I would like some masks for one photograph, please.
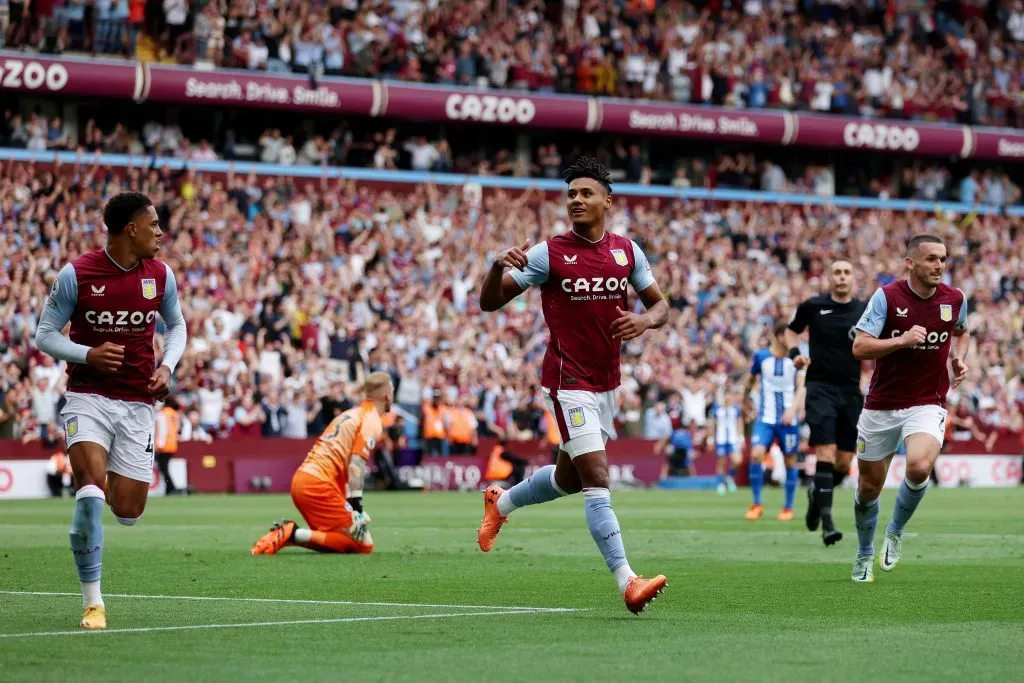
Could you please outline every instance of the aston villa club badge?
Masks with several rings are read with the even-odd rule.
[[[142,285],[142,297],[148,300],[155,299],[157,295],[156,279],[142,279],[141,283]]]

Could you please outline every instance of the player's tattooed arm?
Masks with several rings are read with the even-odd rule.
[[[357,455],[351,458],[348,468],[349,472],[348,491],[348,503],[358,512],[363,512],[363,492],[367,470],[367,461]]]

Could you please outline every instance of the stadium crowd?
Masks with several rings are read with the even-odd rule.
[[[474,0],[470,2],[422,0],[11,0],[7,45],[57,54],[68,51],[131,55],[141,60],[316,74],[320,73],[490,87],[696,102],[737,107],[770,107],[992,125],[1024,126],[1024,63],[1024,0],[715,0],[708,2],[641,0]]]
[[[946,165],[892,158],[885,173],[869,173],[858,167],[856,177],[837,178],[836,165],[798,158],[782,159],[779,154],[721,151],[709,160],[681,146],[679,156],[653,146],[645,149],[635,141],[623,140],[585,150],[576,145],[539,144],[532,154],[521,155],[500,146],[491,153],[472,144],[455,149],[443,135],[434,140],[422,135],[400,135],[398,128],[384,124],[365,131],[355,131],[343,124],[325,135],[309,134],[297,138],[278,128],[266,128],[246,155],[234,129],[225,132],[226,145],[215,146],[204,138],[193,144],[178,124],[149,121],[138,131],[120,123],[105,131],[91,118],[79,130],[71,131],[58,116],[48,117],[40,111],[22,113],[8,109],[0,114],[0,146],[40,151],[67,151],[117,153],[140,157],[171,157],[188,161],[232,160],[246,158],[279,165],[327,165],[519,177],[558,178],[563,165],[582,153],[593,154],[611,169],[616,180],[647,185],[669,185],[676,188],[730,188],[826,196],[845,195],[987,204],[997,206],[1021,204],[1024,194],[1008,173],[995,166],[962,168],[954,175]]]
[[[55,420],[63,386],[61,367],[33,348],[31,339],[50,284],[63,263],[104,243],[101,209],[106,198],[127,188],[145,192],[154,200],[166,232],[160,257],[174,268],[190,335],[188,352],[176,375],[172,396],[183,410],[186,438],[217,438],[233,434],[298,437],[317,433],[354,395],[355,382],[369,370],[384,369],[396,378],[398,404],[414,417],[426,401],[460,405],[473,411],[481,435],[528,436],[544,432],[537,382],[546,336],[535,290],[495,314],[479,313],[477,290],[493,256],[504,246],[540,240],[569,228],[560,198],[534,190],[515,195],[486,192],[476,183],[456,187],[408,186],[400,192],[343,180],[317,181],[235,174],[222,177],[152,168],[111,170],[86,163],[54,169],[6,161],[0,175],[0,367],[0,438],[36,439]],[[860,297],[902,273],[903,243],[922,229],[943,235],[951,246],[949,278],[969,296],[973,342],[969,378],[951,398],[963,429],[984,437],[1024,428],[1024,220],[1005,216],[959,216],[749,203],[664,202],[655,198],[632,204],[619,197],[608,228],[629,234],[643,246],[673,310],[667,327],[625,344],[619,422],[622,435],[660,438],[666,409],[675,428],[704,425],[707,408],[723,388],[744,381],[752,351],[765,343],[772,321],[789,318],[799,301],[824,288],[823,271],[831,255],[845,254],[857,265]]]

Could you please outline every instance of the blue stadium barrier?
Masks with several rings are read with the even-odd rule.
[[[657,488],[672,490],[715,490],[717,487],[717,477],[710,475],[701,475],[688,477],[674,476],[670,476],[655,484]]]
[[[155,167],[181,171],[186,165],[197,171],[223,173],[233,170],[237,173],[315,179],[325,178],[330,179],[343,178],[359,181],[420,184],[430,181],[437,185],[460,186],[472,181],[486,188],[521,190],[532,188],[549,191],[562,191],[566,185],[560,180],[469,175],[329,166],[287,165],[244,162],[188,162],[174,158],[156,157]],[[983,215],[1006,214],[1012,216],[1024,216],[1024,206],[1000,207],[989,205],[970,205],[954,202],[930,202],[923,200],[886,200],[866,197],[806,195],[743,190],[694,188],[678,189],[667,186],[650,186],[617,182],[614,188],[615,195],[672,199],[734,201],[825,206],[860,209],[875,209],[899,211],[936,211],[965,215],[973,211]],[[71,152],[42,152],[19,149],[0,149],[0,160],[32,161],[51,164],[56,158],[63,164],[81,163],[88,166],[94,163],[96,155]],[[148,168],[155,162],[152,156],[138,157],[105,153],[99,159],[102,166]]]

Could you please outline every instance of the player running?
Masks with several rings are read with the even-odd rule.
[[[879,497],[893,456],[902,442],[906,449],[906,474],[896,496],[892,518],[887,526],[879,562],[882,569],[890,572],[901,559],[903,531],[925,493],[931,471],[943,444],[947,412],[944,406],[950,385],[948,366],[953,338],[958,339],[958,349],[952,357],[953,388],[959,385],[968,373],[963,358],[969,345],[966,298],[962,291],[941,283],[948,253],[941,238],[922,234],[910,240],[905,261],[910,277],[876,289],[858,326],[852,352],[858,360],[877,360],[858,429],[857,448],[859,475],[854,511],[859,544],[851,578],[858,582],[873,582],[873,542],[880,509]]]
[[[797,370],[793,360],[788,357],[785,339],[786,323],[777,323],[774,327],[770,349],[763,349],[755,353],[744,399],[746,403],[755,385],[760,384],[758,413],[751,435],[751,461],[748,469],[753,501],[745,516],[746,520],[757,521],[763,514],[762,493],[764,472],[763,461],[768,449],[777,441],[783,453],[786,469],[785,492],[785,505],[778,515],[780,522],[793,520],[793,504],[799,477],[796,463],[800,440],[799,423],[804,409],[805,371]]]
[[[478,544],[485,553],[491,549],[509,514],[520,507],[547,502],[582,490],[587,524],[631,612],[639,614],[668,583],[662,574],[650,580],[634,574],[627,560],[618,522],[611,504],[606,441],[614,436],[615,389],[620,385],[620,344],[666,323],[669,308],[652,274],[646,256],[635,242],[604,230],[606,215],[612,204],[609,171],[590,157],[581,157],[563,173],[568,185],[566,207],[573,230],[527,249],[527,244],[500,252],[481,286],[480,305],[485,312],[498,310],[531,286],[541,287],[543,315],[551,336],[541,371],[545,405],[558,423],[561,445],[556,464],[539,469],[529,478],[506,491],[494,485],[484,491],[484,517],[478,532]],[[647,309],[643,314],[629,312],[627,286],[632,286]]]
[[[853,357],[852,348],[855,326],[866,306],[867,302],[853,297],[854,275],[852,263],[844,259],[835,259],[829,266],[829,292],[809,298],[799,305],[787,329],[786,338],[789,354],[798,369],[807,368],[807,422],[810,429],[810,443],[815,448],[816,464],[813,487],[808,489],[808,508],[804,522],[810,531],[816,531],[820,523],[824,545],[830,546],[842,539],[843,534],[835,528],[831,510],[834,490],[848,474],[856,439],[856,428],[863,406],[863,397],[860,390],[861,362]],[[799,336],[806,328],[809,336],[809,357],[802,354],[799,347]]]
[[[176,281],[170,267],[156,259],[162,234],[155,208],[145,195],[130,191],[113,196],[104,209],[103,218],[108,234],[106,248],[85,254],[62,268],[53,284],[35,335],[35,344],[48,355],[68,362],[68,388],[62,418],[76,487],[76,505],[70,529],[70,543],[81,584],[84,614],[79,625],[87,629],[106,629],[106,614],[100,588],[104,539],[102,519],[105,500],[120,524],[133,526],[143,514],[153,476],[154,452],[154,401],[163,400],[169,392],[171,376],[186,347],[186,328],[179,304]],[[153,341],[157,314],[166,324],[164,354],[160,367],[156,365]],[[62,336],[62,329],[70,321],[70,338]]]
[[[318,439],[293,477],[291,489],[292,501],[310,528],[299,528],[293,520],[278,521],[251,549],[251,555],[273,555],[286,546],[295,545],[325,553],[370,553],[373,549],[373,541],[368,529],[370,518],[363,508],[363,487],[370,457],[383,432],[381,416],[389,412],[393,401],[394,390],[390,376],[383,372],[373,372],[367,378],[363,387],[365,399],[361,404],[341,414],[330,423]]]
[[[736,492],[736,486],[734,478],[735,469],[742,461],[743,436],[745,431],[742,410],[742,397],[731,388],[726,393],[724,401],[712,405],[709,411],[708,438],[708,445],[715,449],[716,463],[717,491],[719,495]]]

